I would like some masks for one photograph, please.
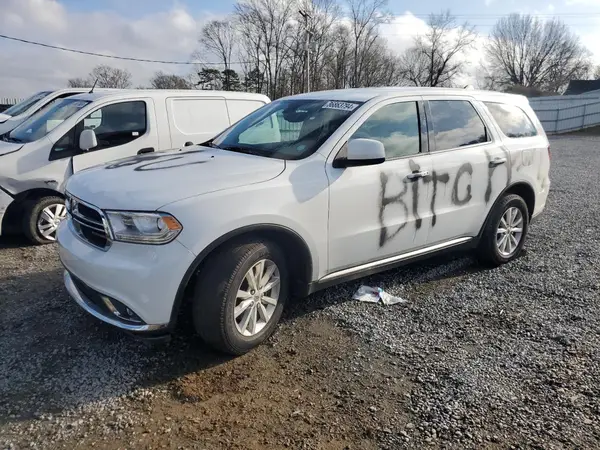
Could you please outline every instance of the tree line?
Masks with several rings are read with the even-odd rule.
[[[401,54],[396,51],[381,32],[382,25],[391,23],[393,17],[387,9],[387,0],[238,0],[232,13],[224,19],[210,21],[201,29],[197,50],[192,56],[198,63],[197,70],[186,76],[156,72],[149,82],[151,88],[241,90],[266,94],[273,99],[312,90],[319,90],[376,86],[454,86],[470,70],[465,56],[478,45],[483,47],[483,57],[476,71],[478,88],[506,91],[523,89],[529,92],[561,93],[571,79],[600,78],[600,67],[594,72],[590,53],[566,24],[557,19],[545,20],[530,15],[512,14],[499,19],[487,37],[479,36],[469,22],[461,23],[448,11],[429,15],[425,32],[413,38],[411,46]],[[69,80],[69,86],[91,86],[96,79],[99,87],[132,88],[131,74],[125,70],[98,65],[88,77]]]

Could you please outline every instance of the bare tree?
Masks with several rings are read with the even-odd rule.
[[[223,65],[225,71],[231,70],[232,57],[236,40],[236,31],[234,25],[231,20],[213,20],[205,25],[201,32],[200,39],[200,43],[208,52],[217,56]],[[228,76],[229,72],[225,72],[225,77],[223,80],[223,86],[227,91],[231,88]]]
[[[593,79],[598,80],[600,79],[600,65],[598,65],[595,69],[593,75]]]
[[[291,51],[291,32],[293,28],[292,20],[297,9],[297,0],[242,0],[235,5],[235,16],[240,28],[240,38],[243,42],[243,46],[251,51],[251,55],[255,58],[255,67],[265,74],[268,95],[272,98],[279,98],[285,91],[280,83],[280,79],[285,67],[285,63]]]
[[[125,69],[121,69],[105,65],[97,65],[91,72],[89,77],[92,81],[92,84],[97,78],[97,87],[104,88],[126,89],[131,87],[131,73]]]
[[[374,46],[378,38],[378,26],[389,21],[389,14],[384,10],[387,5],[387,0],[348,0],[351,25],[351,31],[353,38],[353,74],[351,82],[351,87],[360,87],[368,84],[364,78],[369,71],[366,61],[371,54]]]
[[[106,65],[97,65],[90,73],[86,79],[80,77],[71,79],[67,82],[69,87],[92,87],[95,83],[98,88],[107,88],[126,89],[131,87],[131,73],[126,70],[113,67]]]
[[[415,38],[414,46],[406,52],[402,59],[403,68],[406,80],[417,86],[447,86],[452,84],[455,78],[464,71],[465,61],[463,57],[465,51],[473,45],[476,38],[476,34],[473,27],[466,23],[458,25],[455,18],[448,10],[439,14],[430,14],[428,21],[428,32]]]
[[[528,87],[535,87],[546,91],[557,92],[564,88],[570,79],[583,77],[590,72],[589,52],[563,22],[557,19],[546,21],[527,15],[512,14],[499,20],[492,30],[486,52],[491,71],[498,74],[500,83],[504,86],[517,85]]]
[[[73,88],[81,88],[89,87],[93,86],[90,84],[89,80],[79,77],[76,78],[70,79],[69,79],[67,85],[68,83],[68,87]]]
[[[177,75],[171,74],[166,74],[161,71],[155,73],[153,77],[150,80],[151,87],[155,89],[191,89],[192,87],[190,83],[183,77]]]

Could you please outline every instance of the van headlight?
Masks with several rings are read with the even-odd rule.
[[[164,244],[172,241],[181,231],[183,227],[173,216],[165,213],[128,212],[124,211],[105,211],[112,233],[114,240],[123,242],[149,244]]]

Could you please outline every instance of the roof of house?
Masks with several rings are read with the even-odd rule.
[[[600,79],[598,80],[571,80],[564,94],[562,95],[576,95],[586,93],[590,91],[596,90],[600,90]]]

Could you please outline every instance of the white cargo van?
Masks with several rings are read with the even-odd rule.
[[[65,89],[41,91],[36,93],[22,101],[12,106],[0,113],[0,135],[11,131],[23,122],[29,117],[57,100],[90,91],[90,88],[65,88]],[[95,91],[110,91],[107,89],[95,89]]]
[[[54,242],[57,225],[66,215],[63,198],[64,186],[71,174],[96,165],[138,154],[175,149],[207,141],[251,112],[270,102],[269,98],[262,95],[237,92],[186,90],[122,90],[80,94],[60,99],[29,118],[15,129],[0,136],[0,235],[20,230],[34,243]],[[178,155],[171,158],[172,165],[177,165]],[[99,185],[94,188],[100,192],[106,187]]]

